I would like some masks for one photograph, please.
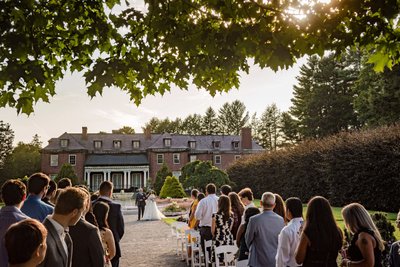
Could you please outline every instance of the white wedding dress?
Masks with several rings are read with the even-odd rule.
[[[145,209],[142,220],[160,220],[165,217],[158,208],[155,201],[156,197],[154,194],[151,194],[147,199]]]

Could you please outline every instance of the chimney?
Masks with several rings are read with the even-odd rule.
[[[251,128],[242,128],[241,131],[241,143],[242,149],[252,149],[252,139]]]
[[[144,129],[144,136],[146,140],[150,140],[151,138],[151,129],[152,128],[148,127]]]
[[[86,127],[82,127],[82,140],[87,140],[88,138],[87,131],[87,127],[85,126]]]

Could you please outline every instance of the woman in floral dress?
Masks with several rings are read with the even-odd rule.
[[[213,244],[212,255],[212,261],[215,262],[215,255],[214,248],[223,245],[233,245],[234,243],[232,232],[231,232],[233,224],[233,215],[231,211],[231,205],[229,197],[223,195],[219,197],[218,204],[218,209],[217,213],[213,214],[212,223]],[[220,261],[223,260],[220,256]]]

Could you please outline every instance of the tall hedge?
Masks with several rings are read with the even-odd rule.
[[[271,152],[266,152],[235,163],[227,171],[231,180],[236,184],[236,190],[246,187],[250,187],[258,198],[264,191],[272,191],[280,194],[285,198],[293,196],[299,197],[305,202],[315,195],[321,195],[326,197],[330,200],[332,205],[341,206],[353,202],[359,202],[369,209],[387,211],[399,211],[400,203],[397,198],[400,194],[400,125],[364,131],[340,134],[320,140],[307,141],[293,147]]]

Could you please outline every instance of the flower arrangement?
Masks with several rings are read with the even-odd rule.
[[[175,202],[173,202],[164,208],[164,212],[179,212],[186,211],[186,209],[182,207],[180,207],[177,203],[177,202],[173,201]]]

